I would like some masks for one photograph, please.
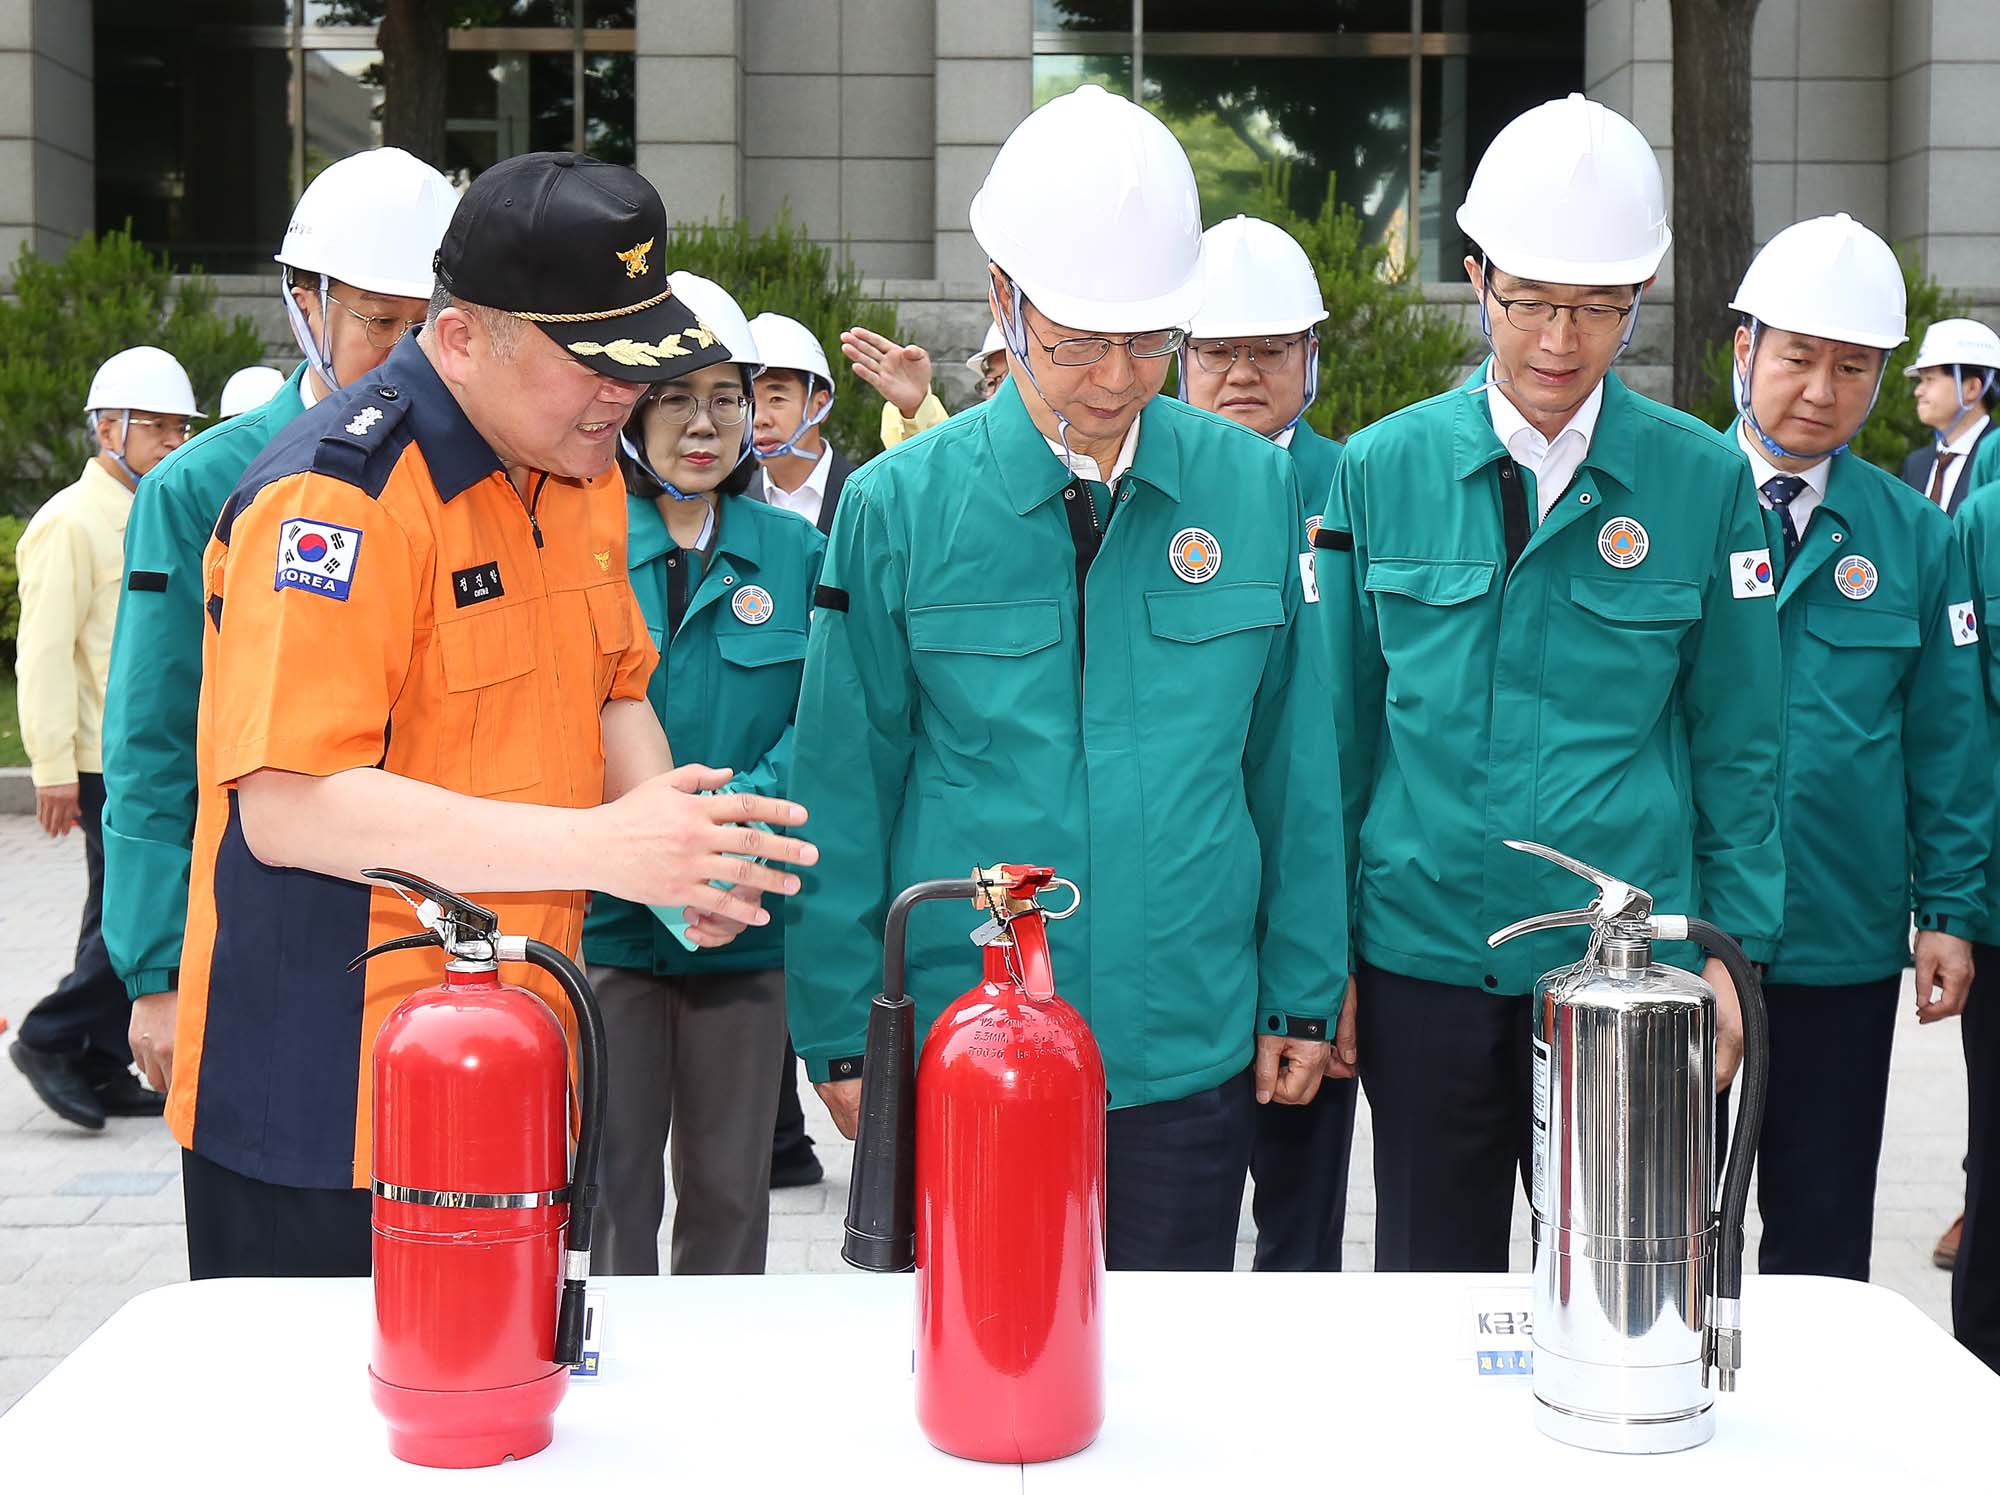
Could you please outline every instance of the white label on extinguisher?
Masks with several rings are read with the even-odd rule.
[[[1546,1184],[1548,1141],[1550,1048],[1538,1035],[1533,1038],[1533,1067],[1532,1090],[1533,1112],[1533,1143],[1531,1205],[1538,1214],[1547,1219],[1549,1213],[1546,1204]]]
[[[595,1378],[600,1374],[604,1333],[604,1313],[605,1295],[602,1291],[586,1289],[581,1364],[572,1368],[571,1379]]]

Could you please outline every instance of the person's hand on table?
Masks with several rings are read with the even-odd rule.
[[[905,420],[913,420],[931,388],[932,362],[926,350],[916,345],[898,345],[885,336],[860,326],[841,334],[841,348],[859,378],[874,388],[899,411]]]
[[[1301,1105],[1310,1102],[1319,1088],[1331,1046],[1325,1040],[1310,1040],[1260,1032],[1255,1039],[1254,1079],[1257,1104],[1266,1104],[1274,1100],[1280,1105]]]

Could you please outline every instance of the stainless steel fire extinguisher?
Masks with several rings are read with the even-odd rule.
[[[1567,1444],[1615,1452],[1670,1452],[1699,1445],[1714,1435],[1712,1368],[1721,1390],[1732,1390],[1741,1355],[1739,1307],[1745,1209],[1764,1103],[1768,1059],[1765,1015],[1758,977],[1734,939],[1699,919],[1656,913],[1645,891],[1544,846],[1509,839],[1508,847],[1546,858],[1596,885],[1598,894],[1586,907],[1532,917],[1494,933],[1488,944],[1567,925],[1590,928],[1583,959],[1545,974],[1536,982],[1533,1051],[1534,1385],[1538,1429]],[[1698,975],[1651,960],[1652,941],[1693,941],[1722,962],[1740,995],[1745,1041],[1735,1123],[1718,1204],[1715,1186],[1715,991]]]

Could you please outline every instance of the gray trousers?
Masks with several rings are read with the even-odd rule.
[[[707,973],[674,977],[596,965],[588,973],[603,1013],[609,1060],[606,1131],[591,1266],[599,1274],[658,1275],[658,1236],[666,1199],[663,1152],[669,1152],[677,1204],[671,1239],[671,1271],[676,1275],[763,1273],[769,1225],[769,1175],[780,1066],[786,1041],[783,970]]]

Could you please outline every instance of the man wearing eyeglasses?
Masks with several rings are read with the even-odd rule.
[[[186,439],[190,420],[199,415],[190,381],[179,362],[159,347],[141,346],[116,354],[98,369],[87,395],[87,412],[98,447],[76,482],[52,497],[32,518],[17,546],[20,605],[17,664],[22,742],[29,756],[40,826],[54,838],[82,828],[89,882],[72,971],[24,1019],[10,1057],[45,1104],[62,1119],[89,1130],[103,1130],[108,1115],[158,1115],[163,1102],[131,1077],[125,994],[107,959],[102,932],[104,778],[101,747],[105,685],[120,591],[123,543],[135,485]]]
[[[993,397],[858,470],[828,546],[799,710],[792,792],[812,805],[826,866],[787,916],[787,972],[795,1043],[837,1124],[851,1136],[861,1096],[860,1059],[887,903],[907,884],[1005,858],[1052,864],[1083,889],[1077,916],[1050,926],[1057,989],[1091,1021],[1108,1079],[1106,1256],[1111,1268],[1229,1270],[1258,1103],[1307,1103],[1318,1088],[1346,968],[1336,757],[1322,651],[1309,641],[1294,467],[1282,449],[1231,422],[1156,395],[1203,292],[1199,202],[1187,158],[1167,128],[1132,103],[1088,86],[1041,107],[1009,137],[971,208],[973,230],[990,261],[992,312],[1007,341],[1010,376]],[[935,905],[909,921],[909,987],[926,1022],[974,972],[967,909]]]
[[[1583,951],[1579,936],[1559,931],[1488,949],[1486,935],[1521,916],[1581,903],[1588,891],[1562,871],[1504,847],[1505,837],[1538,840],[1649,889],[1658,908],[1702,916],[1737,936],[1754,962],[1772,957],[1783,901],[1776,811],[1780,671],[1770,556],[1747,466],[1733,444],[1694,420],[1632,392],[1611,371],[1671,241],[1659,168],[1645,137],[1615,112],[1577,95],[1529,110],[1498,134],[1479,166],[1457,221],[1476,247],[1466,262],[1492,355],[1463,387],[1382,419],[1348,442],[1318,544],[1348,554],[1349,565],[1320,572],[1339,704],[1346,834],[1354,876],[1355,1042],[1374,1127],[1378,1270],[1506,1270],[1515,1175],[1530,1179],[1535,980]],[[1711,960],[1703,973],[1719,994],[1718,1088],[1727,1083],[1742,1053],[1738,1000],[1724,972]],[[1666,946],[1654,958],[1687,966],[1691,948]]]
[[[133,1001],[128,1017],[143,1072],[162,1091],[170,1071],[196,804],[196,733],[205,613],[201,559],[228,494],[260,451],[302,412],[375,370],[405,331],[422,322],[435,252],[459,195],[442,174],[403,151],[385,147],[330,164],[305,188],[278,254],[284,302],[304,360],[282,388],[250,410],[210,427],[147,475],[134,500],[126,542],[125,593],[105,704],[105,941],[112,965]]]

